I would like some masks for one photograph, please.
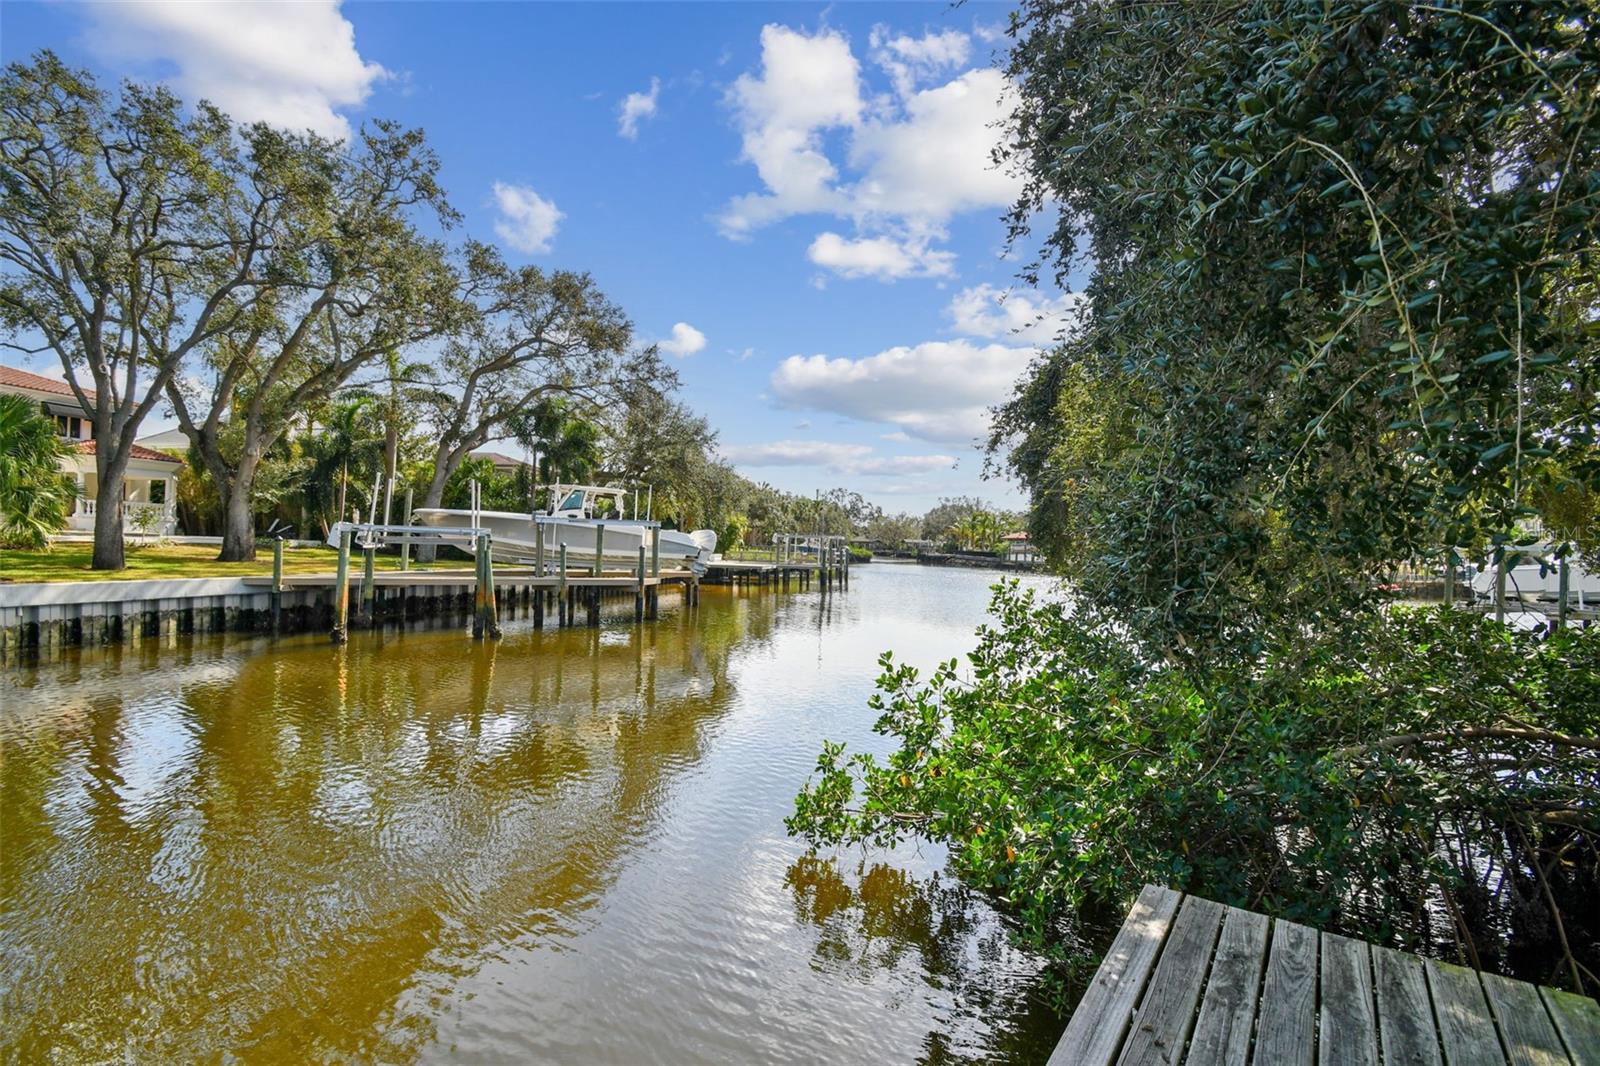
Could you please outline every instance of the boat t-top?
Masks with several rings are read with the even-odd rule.
[[[598,549],[602,563],[628,569],[635,566],[641,545],[649,557],[657,544],[661,566],[666,569],[687,567],[702,574],[716,549],[716,532],[709,530],[683,531],[663,529],[647,517],[638,516],[638,492],[618,486],[556,484],[548,487],[552,506],[548,513],[523,513],[466,509],[426,508],[416,510],[412,518],[418,525],[439,528],[470,527],[489,531],[494,560],[511,565],[535,565],[541,545],[546,565],[555,562],[564,544],[570,560],[592,565]]]

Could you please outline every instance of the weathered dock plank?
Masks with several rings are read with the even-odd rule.
[[[1262,971],[1265,961],[1270,922],[1266,916],[1228,907],[1186,1061],[1194,1066],[1247,1066]]]
[[[1445,1063],[1449,1066],[1504,1066],[1506,1059],[1490,1009],[1477,973],[1466,968],[1429,959],[1424,963],[1424,968],[1432,999]]]
[[[1567,992],[1543,987],[1540,993],[1569,1055],[1577,1066],[1600,1064],[1600,1006],[1593,1000]]]
[[[1321,952],[1318,1066],[1377,1066],[1379,1059],[1369,946],[1364,942],[1325,932],[1321,936]]]
[[[1374,945],[1372,951],[1380,1042],[1385,1066],[1441,1066],[1442,1062],[1436,1025],[1431,1007],[1422,960],[1417,956]]]
[[[1255,1063],[1280,1063],[1286,1066],[1311,1066],[1315,1053],[1319,944],[1318,934],[1308,927],[1280,919],[1273,923],[1271,949],[1261,997]]]
[[[1123,1052],[1118,1061],[1119,1066],[1174,1066],[1181,1061],[1226,907],[1211,901],[1188,895],[1183,902],[1147,990],[1137,1010]]]
[[[1512,1066],[1568,1066],[1571,1061],[1567,1055],[1536,986],[1486,973],[1481,978],[1493,1013],[1503,1038],[1508,1059]]]
[[[1145,886],[1112,944],[1049,1060],[1049,1066],[1107,1066],[1120,1048],[1131,1021],[1135,1004],[1155,963],[1182,899],[1181,893],[1155,886]]]

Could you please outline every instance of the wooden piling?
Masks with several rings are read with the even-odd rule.
[[[646,549],[641,541],[638,551],[637,578],[634,615],[636,623],[643,622],[645,613],[646,577]]]
[[[1506,609],[1506,590],[1507,578],[1505,562],[1504,547],[1496,549],[1495,562],[1494,615],[1496,621],[1503,623],[1505,619]]]
[[[349,600],[348,589],[349,563],[352,531],[348,528],[341,530],[334,595],[335,615],[331,638],[334,644],[344,644],[348,638],[348,612]]]
[[[370,542],[363,552],[363,573],[360,594],[360,617],[363,625],[369,628],[375,625],[374,599],[375,595],[375,548]]]
[[[598,577],[602,575],[603,569],[603,553],[605,530],[604,522],[596,524],[595,556],[592,571],[593,576]]]
[[[281,629],[281,605],[283,586],[283,540],[277,537],[273,544],[273,570],[270,600],[271,624],[272,630],[276,635]]]
[[[1558,632],[1566,626],[1568,620],[1571,566],[1571,558],[1569,556],[1559,560],[1560,567],[1558,581],[1558,599],[1556,616],[1552,632]]]
[[[542,577],[545,573],[545,531],[544,524],[535,520],[535,540],[536,544],[535,567],[535,576]]]
[[[498,620],[498,608],[493,569],[493,562],[489,534],[481,534],[479,540],[480,553],[482,557],[482,582],[484,587],[483,628],[485,635],[494,640],[501,640],[502,632]]]
[[[559,563],[560,571],[558,580],[557,603],[559,624],[563,626],[571,624],[567,574],[568,564],[568,545],[563,541],[559,547]]]

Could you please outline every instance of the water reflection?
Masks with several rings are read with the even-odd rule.
[[[859,576],[849,597],[747,595],[709,588],[699,611],[668,613],[658,625],[538,632],[513,622],[503,643],[472,643],[452,629],[359,634],[341,649],[310,636],[272,642],[218,638],[70,653],[58,663],[6,675],[0,726],[0,1059],[212,1060],[673,1059],[871,1057],[1030,1056],[1055,1022],[1031,1005],[1039,963],[1008,947],[994,914],[914,855],[845,875],[782,836],[781,820],[824,735],[863,736],[872,657],[899,635],[943,656],[968,641],[984,595],[980,582],[935,622],[914,604],[919,574],[884,576],[877,601]]]

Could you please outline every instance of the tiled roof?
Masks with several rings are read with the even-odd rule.
[[[1017,531],[1005,535],[1003,539],[1007,541],[1026,541],[1030,539],[1029,534],[1023,531]]]
[[[66,382],[46,377],[16,368],[7,366],[0,366],[0,387],[23,388],[67,397],[76,400],[71,388]],[[84,390],[91,401],[95,398],[94,390]]]
[[[132,444],[130,454],[133,459],[179,464],[183,461],[167,453],[136,444]],[[92,440],[78,442],[76,446],[77,450],[85,454],[93,455],[97,453],[97,441]]]
[[[479,449],[470,453],[472,458],[479,459],[487,459],[497,466],[515,466],[530,465],[523,460],[512,457],[496,451],[485,449]]]

